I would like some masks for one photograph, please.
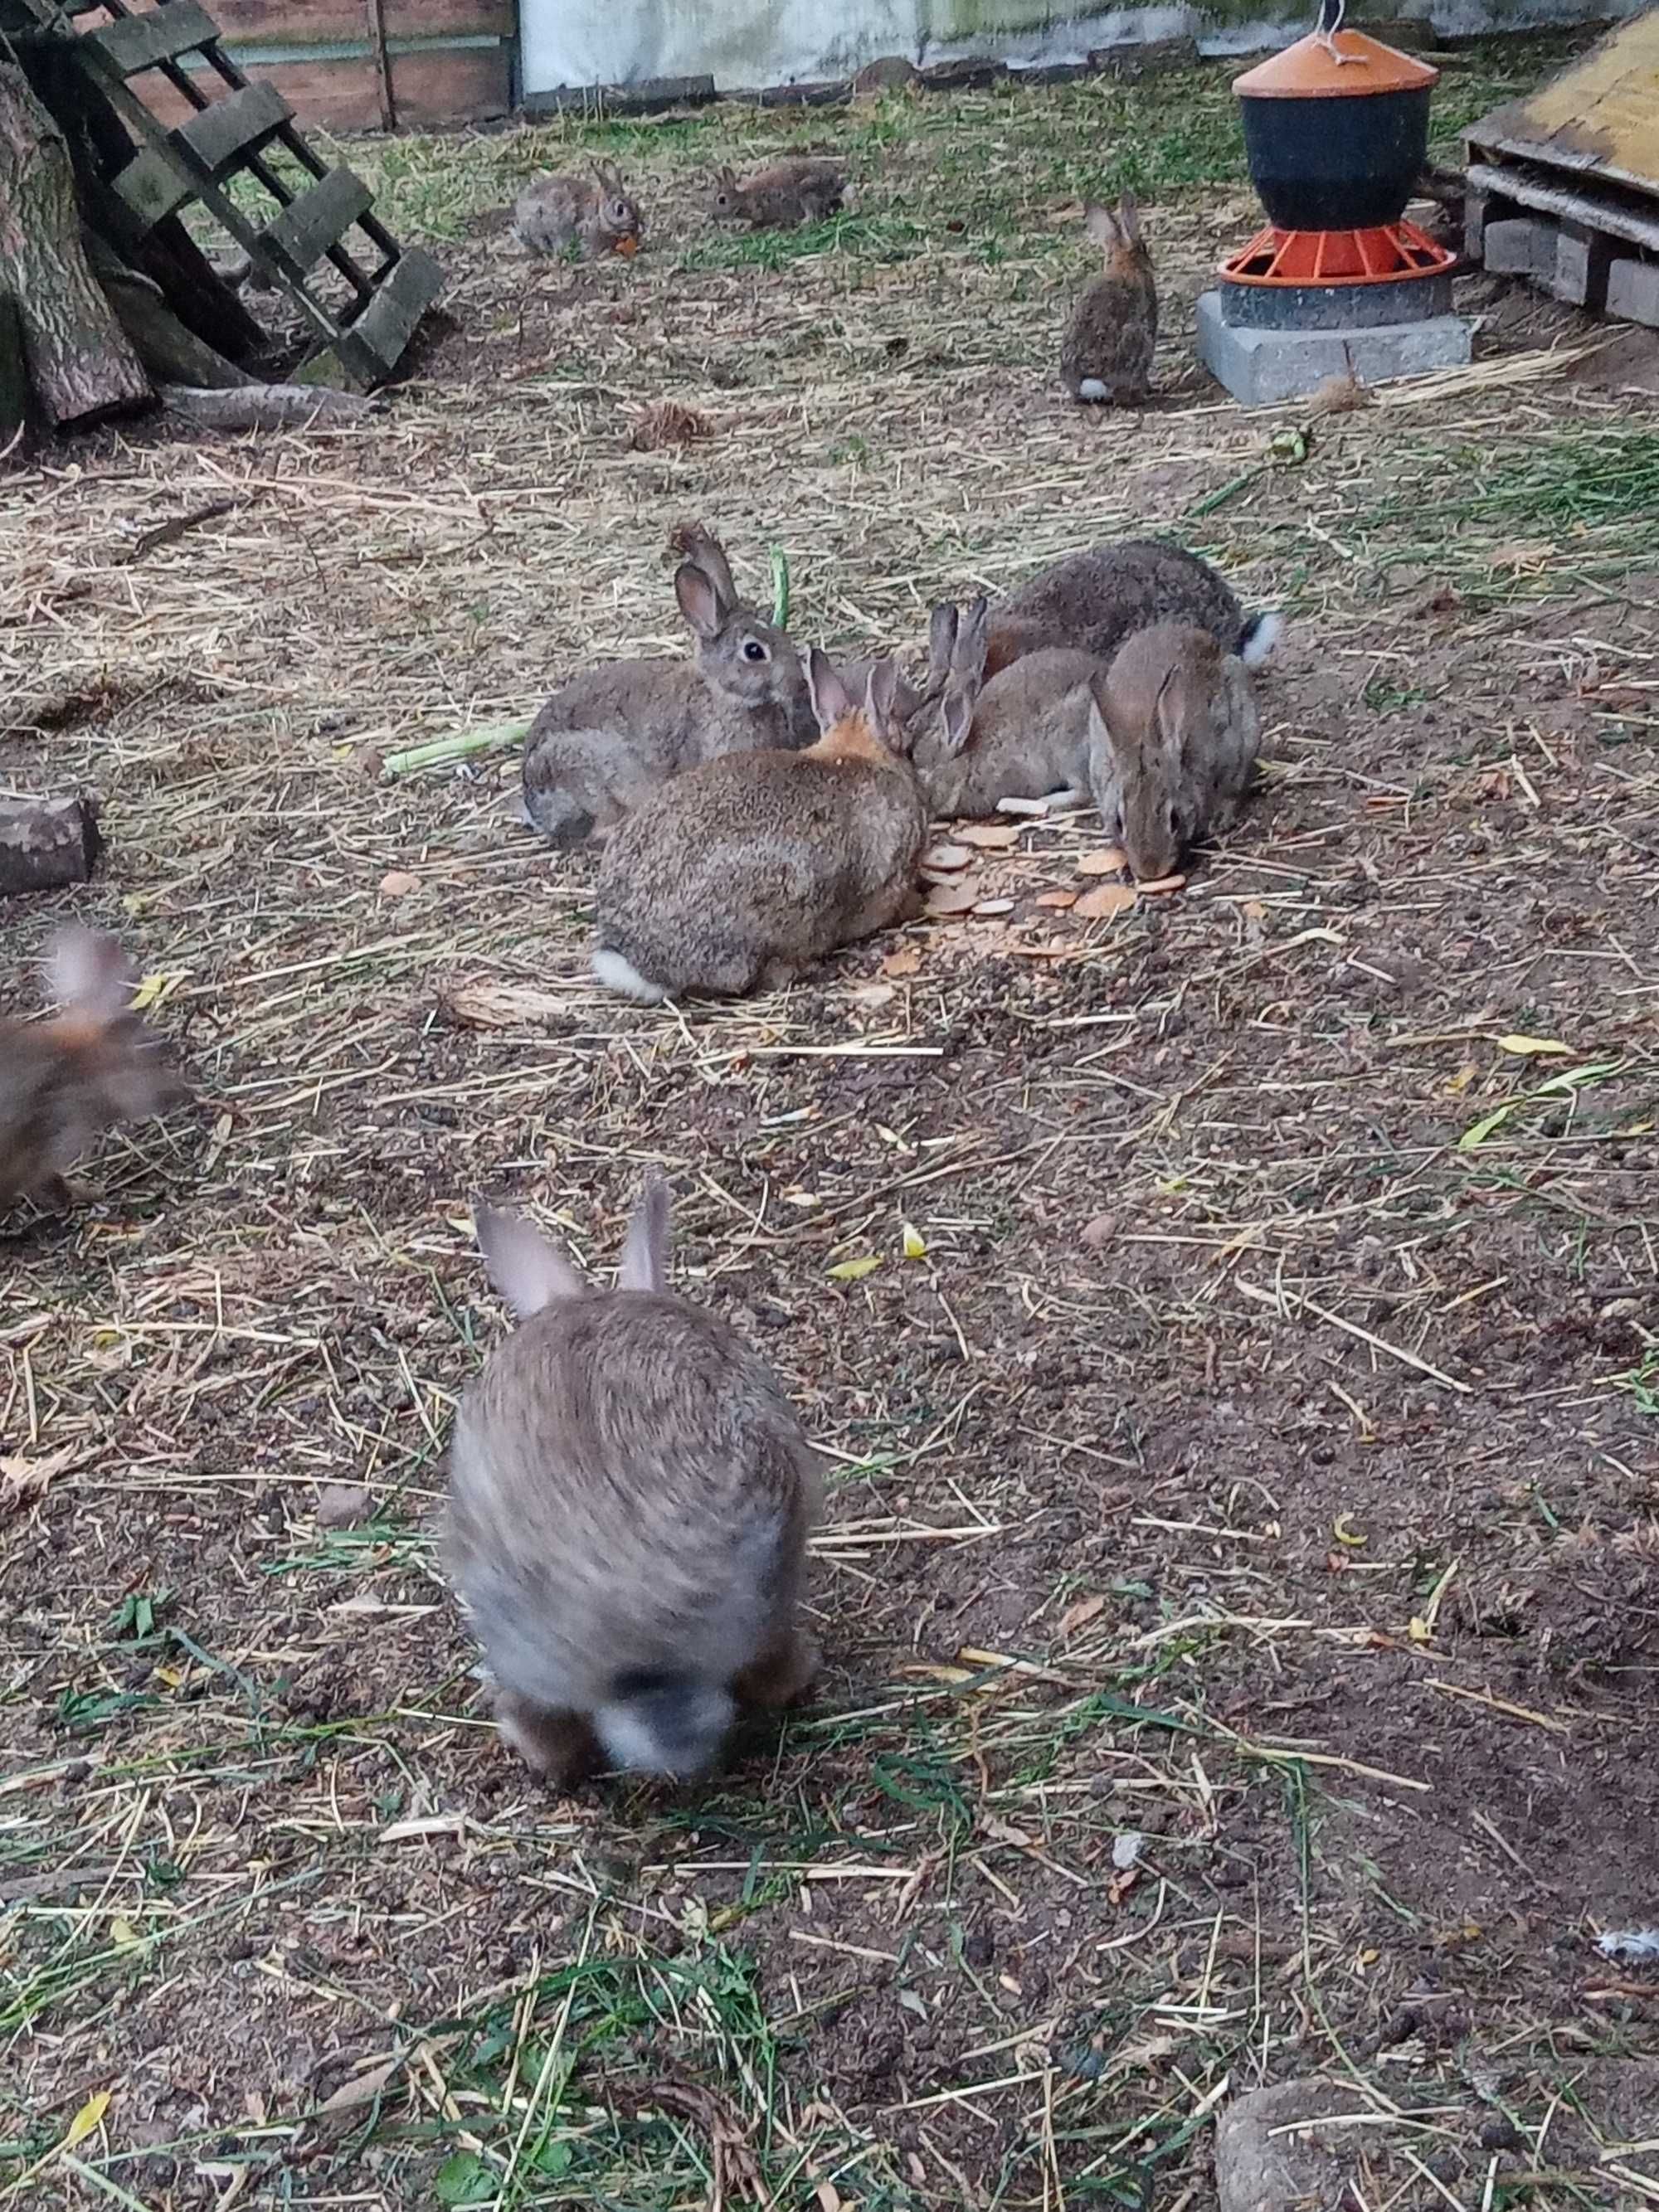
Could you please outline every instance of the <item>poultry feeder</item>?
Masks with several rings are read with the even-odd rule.
[[[1220,264],[1218,285],[1198,301],[1198,353],[1214,375],[1244,404],[1267,404],[1310,391],[1328,377],[1349,372],[1371,384],[1468,361],[1471,326],[1451,311],[1451,279],[1458,258],[1404,216],[1426,159],[1434,67],[1342,26],[1343,0],[1324,0],[1318,29],[1236,79],[1249,171],[1269,222],[1248,244]]]

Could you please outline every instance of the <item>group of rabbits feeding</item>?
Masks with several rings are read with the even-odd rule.
[[[933,818],[972,817],[1060,793],[1090,797],[1137,879],[1167,878],[1188,844],[1233,820],[1257,759],[1259,721],[1249,672],[1273,649],[1279,617],[1246,614],[1224,580],[1194,554],[1153,540],[1129,540],[1067,556],[1004,600],[933,609],[926,676],[907,684],[892,660],[835,667],[817,647],[806,654],[738,593],[724,548],[699,524],[678,531],[675,595],[696,643],[690,659],[626,660],[588,670],[549,700],[530,729],[522,768],[525,815],[560,848],[600,839],[593,970],[605,986],[646,1002],[688,994],[734,996],[781,986],[837,948],[916,912],[919,866]]]
[[[1085,209],[1085,232],[1103,249],[1103,270],[1079,297],[1066,327],[1060,350],[1060,380],[1073,399],[1130,406],[1147,398],[1158,329],[1158,305],[1152,266],[1133,197],[1124,193],[1115,211],[1091,203]],[[616,252],[629,258],[638,252],[645,225],[641,210],[613,162],[600,159],[592,175],[558,173],[538,177],[520,192],[513,210],[514,233],[528,250],[545,255],[576,254],[589,259]],[[719,222],[746,222],[752,229],[789,228],[823,220],[852,205],[846,176],[832,161],[805,156],[779,159],[740,182],[730,167],[720,168],[704,204]]]

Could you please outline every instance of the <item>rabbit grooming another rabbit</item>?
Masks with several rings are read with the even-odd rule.
[[[526,1219],[475,1206],[477,1236],[491,1280],[521,1322],[465,1390],[451,1452],[447,1561],[497,1686],[496,1716],[503,1739],[550,1784],[563,1789],[600,1764],[676,1778],[700,1774],[716,1760],[741,1705],[785,1706],[809,1688],[817,1660],[798,1621],[807,1532],[817,1510],[817,1479],[810,1446],[776,1377],[724,1322],[669,1290],[667,1191],[652,1182],[629,1230],[616,1290],[597,1290]]]

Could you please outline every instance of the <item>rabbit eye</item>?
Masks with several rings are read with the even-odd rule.
[[[744,648],[744,658],[753,663],[763,662],[768,657],[766,647],[757,640],[751,639],[745,641]]]

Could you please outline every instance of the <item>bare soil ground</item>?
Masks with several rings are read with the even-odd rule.
[[[200,1103],[93,1157],[79,1212],[0,1231],[0,2207],[412,2206],[1208,2207],[1214,2114],[1254,2083],[1321,2074],[1359,2095],[1344,2207],[1617,2206],[1659,2201],[1659,1965],[1602,1957],[1597,1936],[1659,1923],[1659,1373],[1655,1312],[1659,433],[1625,368],[1574,357],[1595,329],[1475,278],[1479,370],[1342,416],[1243,417],[1192,365],[1187,310],[1219,249],[1253,222],[1221,67],[1139,90],[1092,84],[794,118],[746,112],[354,148],[401,231],[439,242],[454,318],[385,416],[351,434],[191,443],[146,428],[59,450],[7,482],[0,526],[4,784],[102,790],[112,859],[94,893],[6,917],[12,1000],[61,910],[118,926],[137,949]],[[1182,894],[1092,922],[1039,896],[1088,889],[1089,817],[1048,819],[975,864],[996,915],[918,926],[851,952],[775,1000],[642,1013],[601,996],[585,970],[588,858],[556,858],[508,818],[516,755],[387,781],[380,759],[420,740],[526,714],[587,653],[678,648],[664,544],[690,513],[720,528],[757,593],[773,544],[790,556],[798,634],[845,649],[920,643],[934,595],[1011,584],[1060,551],[1147,526],[1180,534],[1292,623],[1267,684],[1263,790]],[[468,1238],[471,1191],[526,1203],[602,1267],[647,1164],[677,1188],[679,1277],[775,1359],[834,1468],[811,1603],[829,1661],[819,1698],[706,1789],[540,1796],[496,1743],[430,1543],[454,1398],[501,1327]],[[1086,188],[1139,188],[1167,298],[1157,404],[1133,418],[1070,410],[1051,374]],[[533,167],[604,144],[642,185],[653,234],[634,265],[526,265],[489,215]],[[786,240],[714,237],[691,188],[715,157],[827,143],[849,150],[865,189],[855,216]],[[1559,51],[1518,47],[1448,68],[1446,130]],[[633,448],[639,409],[665,397],[704,411],[713,435],[684,451]],[[226,498],[232,509],[137,558],[140,532]]]

